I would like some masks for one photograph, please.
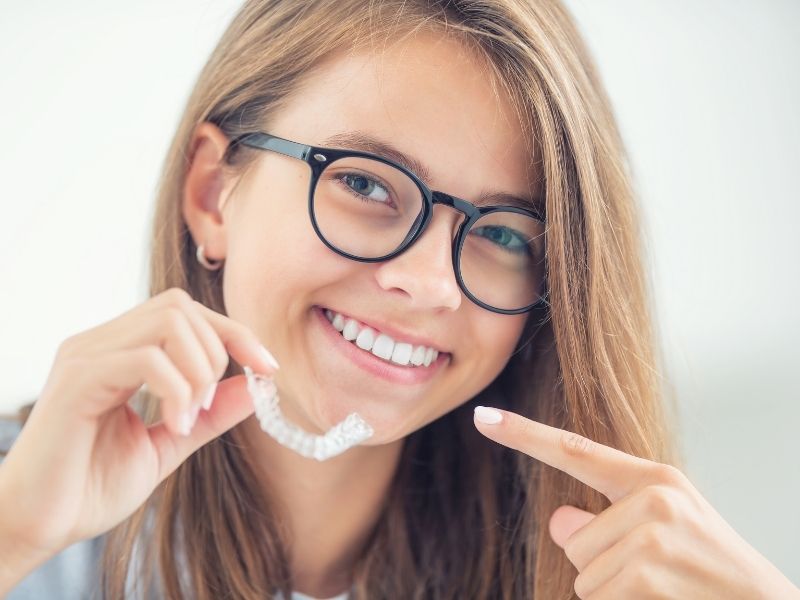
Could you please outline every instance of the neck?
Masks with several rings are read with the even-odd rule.
[[[319,598],[331,597],[348,589],[352,584],[352,569],[380,515],[400,457],[403,440],[380,446],[356,446],[329,460],[321,462],[301,456],[282,446],[262,431],[256,418],[251,416],[241,424],[257,458],[256,462],[261,468],[262,482],[271,497],[276,499],[288,521],[290,536],[291,571],[294,590]]]

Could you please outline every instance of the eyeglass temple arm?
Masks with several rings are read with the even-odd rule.
[[[274,151],[287,156],[305,160],[312,148],[311,146],[306,145],[295,142],[269,134],[257,132],[242,135],[236,138],[232,141],[231,145],[239,143],[249,146]]]

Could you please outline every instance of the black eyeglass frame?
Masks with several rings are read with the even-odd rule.
[[[465,219],[460,226],[452,245],[452,259],[457,282],[460,288],[470,300],[485,309],[497,313],[511,315],[546,309],[548,294],[546,273],[543,279],[544,294],[534,303],[519,309],[501,309],[487,304],[476,297],[469,291],[461,276],[460,255],[467,233],[478,219],[493,212],[513,212],[531,217],[544,224],[546,218],[537,211],[514,206],[499,205],[479,207],[467,201],[440,191],[431,190],[415,173],[392,159],[363,151],[307,145],[263,132],[249,132],[232,138],[226,153],[230,153],[239,144],[263,150],[273,151],[286,156],[303,160],[311,169],[308,206],[311,223],[319,239],[330,249],[340,255],[355,261],[371,263],[385,261],[397,256],[409,248],[424,232],[432,217],[434,204],[442,204],[451,207],[465,215]],[[314,193],[320,176],[327,166],[340,159],[348,157],[368,158],[392,166],[405,174],[416,184],[424,199],[422,218],[417,217],[408,234],[398,248],[391,253],[378,258],[366,258],[350,254],[336,247],[328,241],[318,226],[314,212]]]

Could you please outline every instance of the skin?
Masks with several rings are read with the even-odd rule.
[[[597,515],[569,505],[558,507],[549,520],[549,534],[579,572],[574,584],[575,593],[583,600],[623,600],[667,598],[711,598],[746,600],[781,598],[798,600],[800,592],[780,571],[736,533],[702,496],[681,471],[672,466],[633,456],[571,432],[545,425],[511,412],[495,409],[502,419],[494,424],[482,423],[477,409],[475,424],[479,431],[491,439],[561,470],[600,492],[610,500],[611,506]]]
[[[271,440],[252,415],[240,423],[262,467],[262,484],[283,506],[294,538],[291,568],[297,590],[320,598],[335,595],[351,586],[348,573],[381,509],[405,436],[460,405],[490,383],[505,366],[524,327],[526,317],[498,315],[476,306],[460,293],[453,272],[449,246],[461,216],[438,205],[429,229],[408,252],[381,264],[356,263],[334,254],[317,239],[307,214],[308,167],[300,161],[265,152],[253,171],[240,178],[225,179],[217,166],[228,141],[214,125],[205,122],[196,129],[184,200],[184,215],[197,244],[204,243],[209,259],[226,259],[224,294],[228,316],[250,327],[282,365],[274,376],[285,415],[310,432],[323,433],[351,411],[358,411],[377,431],[368,442],[322,464],[300,457]],[[800,592],[772,565],[736,534],[677,469],[627,454],[505,411],[500,424],[475,424],[484,435],[564,471],[606,495],[613,505],[597,516],[567,504],[555,511],[549,523],[550,536],[580,572],[574,587],[580,599],[671,598],[797,598]],[[384,137],[429,166],[433,188],[467,199],[476,198],[486,186],[525,196],[541,181],[531,173],[510,105],[496,101],[477,62],[453,42],[420,34],[395,45],[384,57],[362,53],[336,57],[312,78],[266,129],[272,134],[312,145],[337,132],[359,129]],[[316,328],[310,309],[315,305],[329,306],[354,315],[381,319],[432,338],[454,355],[434,380],[420,386],[391,385],[367,374],[330,348]]]
[[[376,434],[364,444],[321,464],[294,454],[264,434],[254,416],[241,423],[263,468],[263,483],[286,509],[294,538],[292,566],[297,590],[317,596],[333,595],[349,587],[348,570],[380,512],[405,436],[457,407],[489,384],[503,370],[521,335],[527,315],[499,315],[475,305],[459,290],[453,270],[450,247],[462,214],[437,205],[430,226],[413,247],[388,262],[367,264],[351,261],[330,251],[316,236],[307,213],[308,166],[298,160],[265,151],[253,170],[238,178],[224,178],[218,163],[229,140],[211,123],[203,123],[195,131],[191,166],[185,184],[183,212],[196,243],[203,243],[208,259],[225,259],[224,295],[228,316],[250,327],[281,365],[274,377],[285,416],[308,431],[321,434],[355,410],[373,426]],[[301,143],[318,144],[330,134],[359,129],[385,138],[429,167],[432,187],[469,200],[490,187],[528,198],[539,178],[529,171],[529,160],[510,104],[497,101],[479,64],[455,42],[421,34],[396,44],[382,56],[364,52],[333,57],[305,83],[302,94],[297,94],[264,130]],[[315,304],[334,308],[351,315],[377,319],[430,338],[453,355],[449,363],[429,382],[415,386],[391,384],[365,372],[326,343],[310,310]]]

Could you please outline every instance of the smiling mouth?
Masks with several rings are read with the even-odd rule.
[[[347,341],[375,357],[390,365],[414,369],[422,367],[426,368],[436,361],[440,353],[438,350],[424,345],[417,345],[401,341],[396,341],[390,336],[363,324],[355,319],[327,308],[320,307],[327,320],[331,323],[334,329]],[[447,355],[450,353],[441,353]]]

